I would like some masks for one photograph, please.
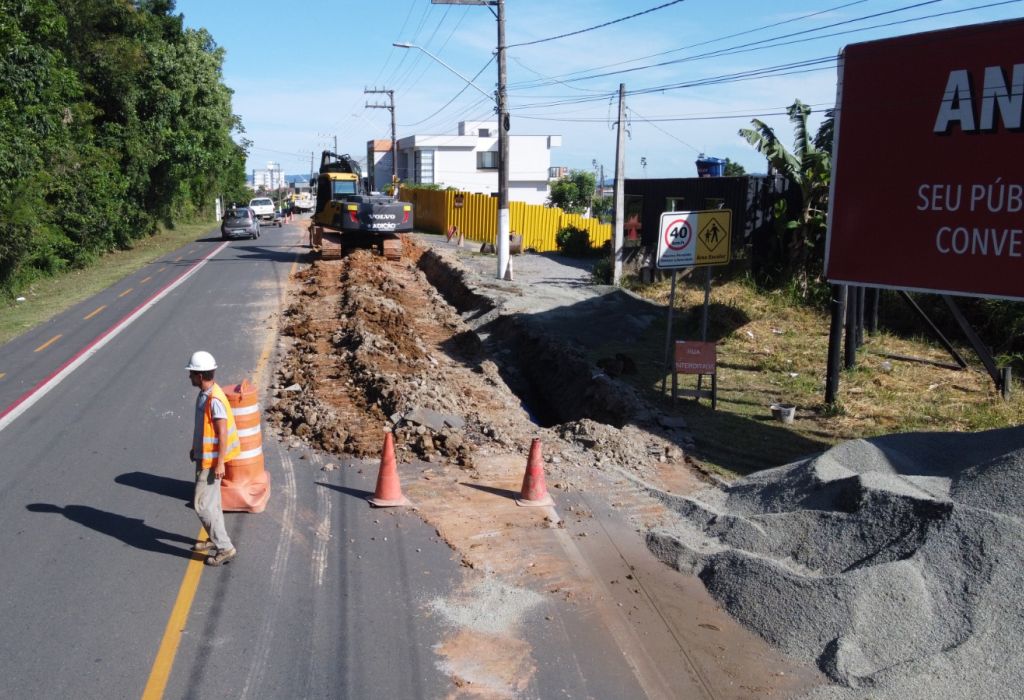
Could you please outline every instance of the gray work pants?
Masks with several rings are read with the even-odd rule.
[[[209,536],[210,540],[219,551],[224,551],[232,549],[233,545],[227,533],[224,520],[221,498],[221,481],[214,478],[214,473],[212,469],[197,470],[194,497],[194,508]]]

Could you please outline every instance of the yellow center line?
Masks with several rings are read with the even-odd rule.
[[[35,349],[34,352],[39,352],[45,349],[62,337],[62,334],[58,334],[46,342]]]
[[[188,563],[184,577],[165,629],[164,634],[142,696],[143,700],[157,700],[162,697],[168,681],[178,646],[187,621],[188,614],[198,586],[205,560],[203,556],[195,554]],[[201,528],[197,541],[207,541],[205,529]]]
[[[166,270],[166,266],[165,266],[163,267],[162,267],[157,270],[157,274],[159,274]]]
[[[152,276],[149,276],[140,281],[140,285],[145,283],[152,279]]]
[[[174,260],[174,262],[178,262],[182,260],[184,256],[180,256]]]
[[[0,372],[0,379],[3,379],[6,375],[6,373]]]
[[[84,317],[83,316],[83,320],[88,320],[95,316],[105,309],[107,305],[102,305],[96,309]]]
[[[119,293],[118,298],[124,297],[125,296],[133,291],[133,289],[132,288],[128,288],[120,294]]]
[[[154,661],[149,677],[142,695],[142,700],[161,700],[165,691],[191,606],[197,591],[204,565],[204,556],[194,555],[188,564]],[[254,372],[254,382],[257,387],[262,386],[262,378],[267,368],[277,334],[276,325],[267,335]],[[293,276],[298,263],[298,252],[289,272],[289,279]],[[197,539],[204,542],[208,539],[205,529],[201,528]],[[283,288],[281,294],[282,304],[286,298],[287,288]]]

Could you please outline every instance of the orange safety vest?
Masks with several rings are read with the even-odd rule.
[[[219,454],[220,445],[214,426],[212,415],[211,401],[215,398],[219,400],[225,408],[227,416],[227,447],[224,459],[225,463],[238,456],[241,450],[240,443],[232,410],[227,398],[222,389],[217,384],[213,384],[204,411],[202,450],[201,469],[208,469],[212,468]]]

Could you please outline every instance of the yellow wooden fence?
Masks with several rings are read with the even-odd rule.
[[[426,190],[401,188],[400,199],[414,203],[414,222],[416,230],[444,234],[454,225],[469,240],[491,243],[496,243],[497,198],[483,194],[459,193],[449,190]],[[523,236],[523,249],[531,248],[539,252],[556,252],[555,234],[568,224],[589,232],[591,247],[598,248],[611,238],[611,225],[602,223],[596,219],[565,213],[561,209],[510,201],[510,231]],[[463,202],[459,208],[455,206],[457,193]]]

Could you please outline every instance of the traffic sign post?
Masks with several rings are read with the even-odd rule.
[[[697,211],[667,212],[661,213],[656,266],[660,269],[672,270],[664,358],[665,370],[670,370],[669,360],[673,331],[673,318],[676,284],[676,274],[679,269],[707,267],[702,322],[701,340],[706,342],[710,294],[711,266],[728,264],[731,260],[731,210],[723,209]],[[676,394],[676,377],[674,367],[671,372],[673,402]],[[701,392],[702,375],[698,375],[697,394],[705,395],[709,392]],[[716,377],[712,376],[713,391],[717,392]],[[666,381],[663,376],[661,389],[664,393]],[[713,398],[713,407],[717,401]]]

